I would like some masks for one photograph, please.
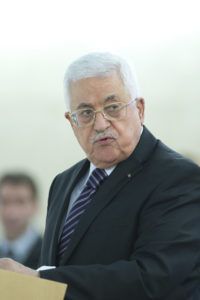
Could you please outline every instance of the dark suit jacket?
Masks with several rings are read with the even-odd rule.
[[[131,156],[126,160],[121,162],[99,188],[80,221],[67,250],[57,268],[40,272],[40,277],[62,282],[69,283],[66,299],[71,300],[147,300],[151,299],[182,300],[187,299],[185,293],[193,289],[197,284],[199,273],[198,264],[200,257],[200,168],[167,147],[155,138],[145,127],[140,140]],[[55,178],[50,189],[46,225],[41,260],[42,265],[57,265],[56,258],[58,239],[61,223],[66,214],[71,193],[77,183],[89,167],[89,160],[83,160]]]
[[[29,252],[27,257],[23,263],[26,266],[30,268],[37,269],[39,266],[40,255],[41,253],[42,239],[39,235],[38,238],[33,245]]]

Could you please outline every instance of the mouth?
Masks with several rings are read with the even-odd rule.
[[[113,143],[114,138],[108,137],[103,137],[105,138],[101,138],[95,141],[96,144],[106,145],[111,143],[112,141]]]

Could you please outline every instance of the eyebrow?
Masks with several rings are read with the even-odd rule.
[[[104,99],[104,102],[113,101],[119,101],[119,97],[114,94],[112,94],[108,96]]]
[[[77,106],[76,110],[80,109],[89,108],[93,108],[92,104],[81,102],[83,103],[81,103]]]
[[[83,102],[79,104],[76,108],[76,110],[81,109],[88,108],[90,108],[94,109],[93,105],[89,103],[87,103]],[[104,99],[104,103],[111,101],[119,101],[119,97],[114,94],[112,94],[108,96]]]

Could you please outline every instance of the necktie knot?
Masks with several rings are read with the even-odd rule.
[[[94,169],[86,183],[86,186],[91,187],[91,188],[96,190],[98,187],[104,180],[107,176],[107,174],[104,169],[101,169],[97,168],[95,169]]]

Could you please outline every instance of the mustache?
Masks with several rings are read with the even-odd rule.
[[[116,139],[118,138],[118,134],[117,133],[110,130],[105,130],[107,131],[97,133],[93,135],[90,139],[90,143],[92,143],[92,144],[96,142],[101,139],[109,138]]]

